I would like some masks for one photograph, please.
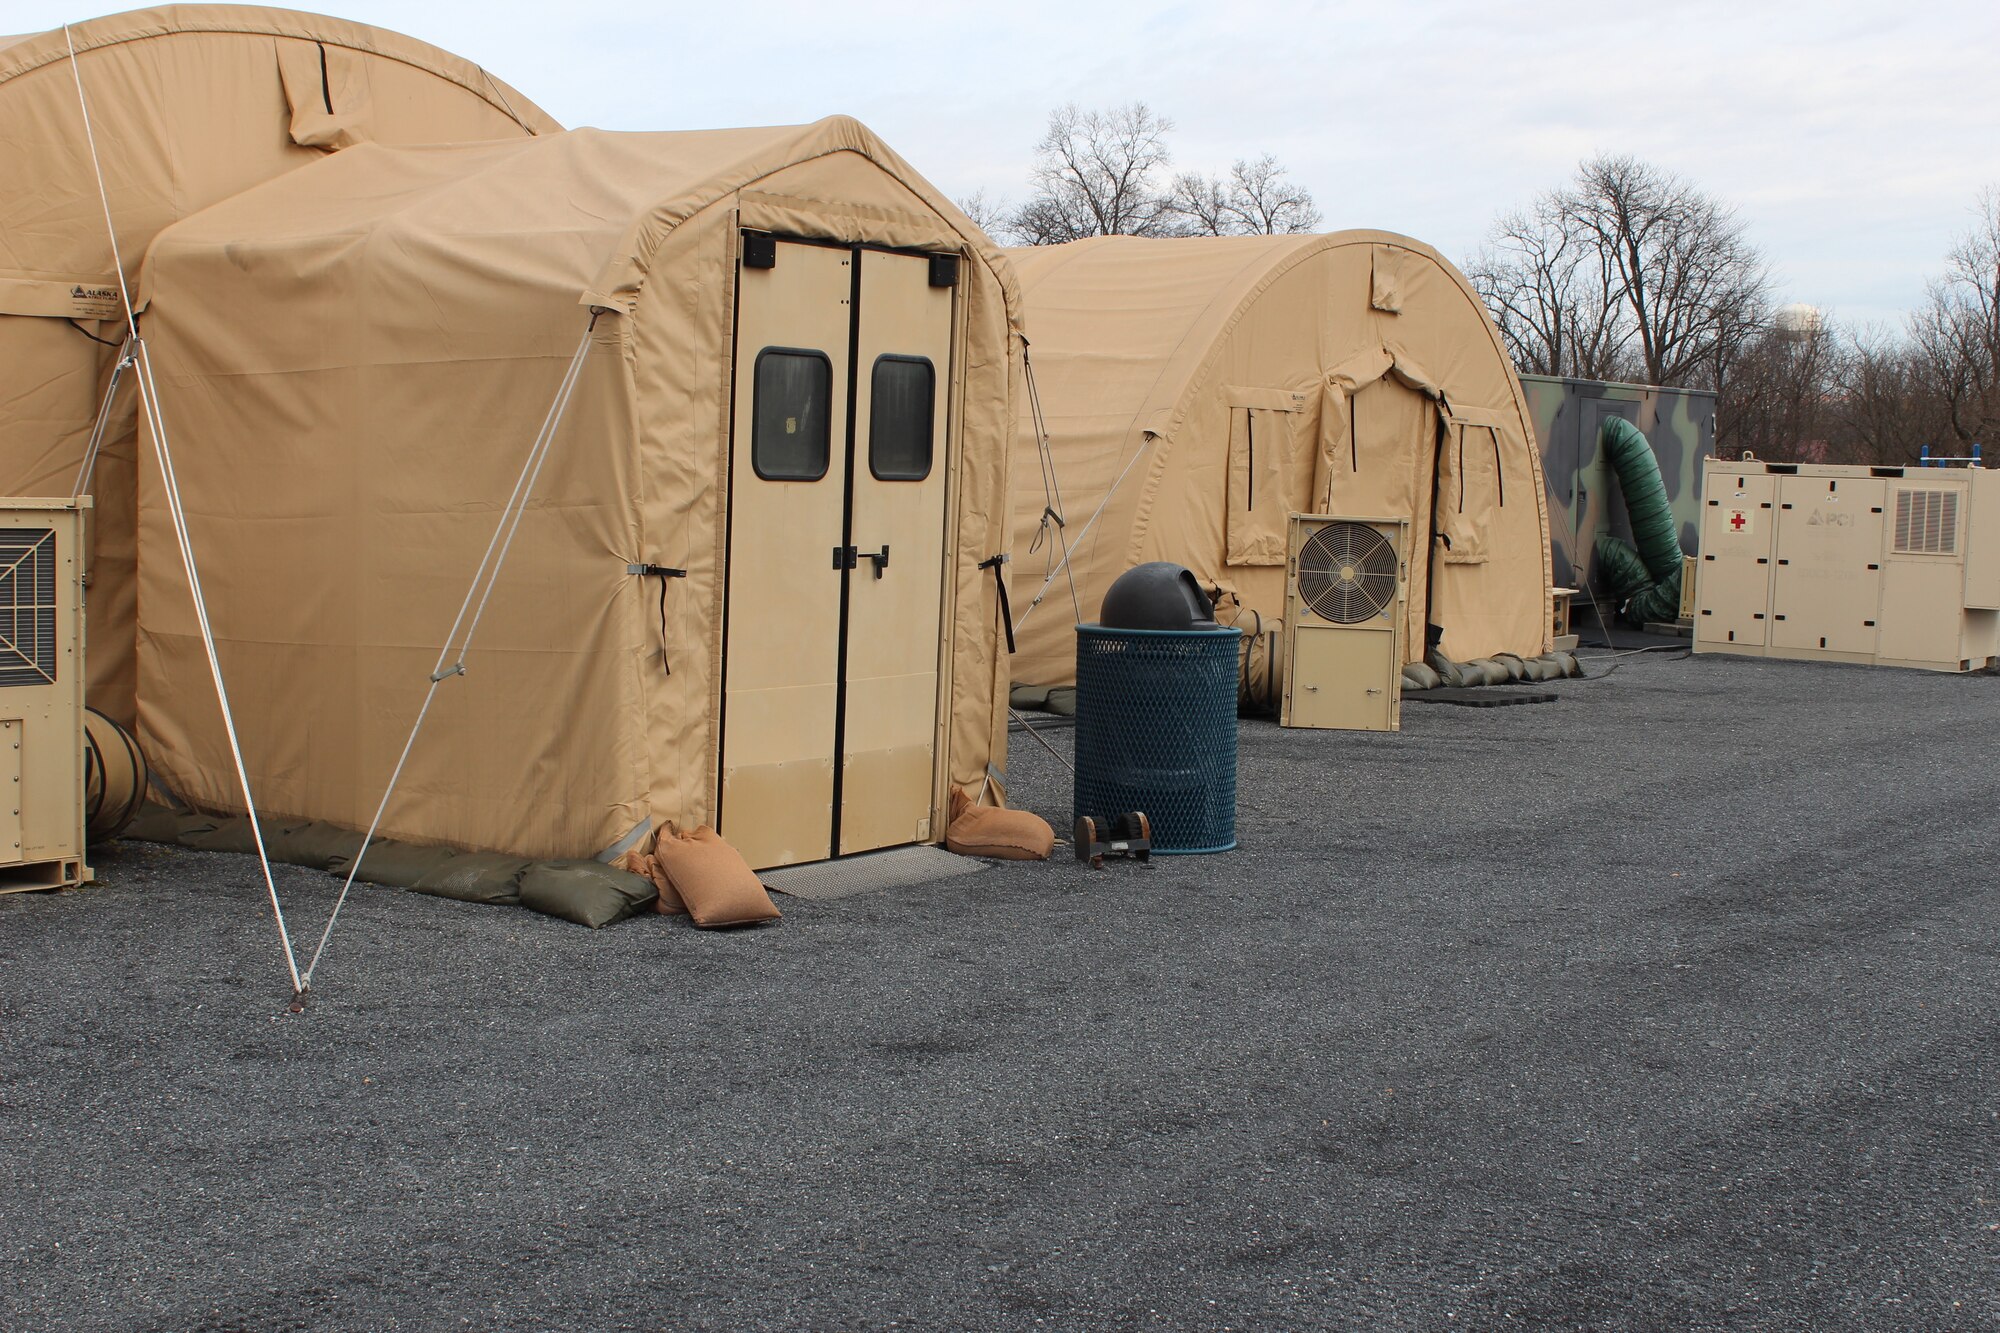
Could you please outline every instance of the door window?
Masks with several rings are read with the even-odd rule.
[[[932,362],[924,357],[883,355],[875,360],[871,380],[871,393],[869,455],[871,474],[880,481],[921,481],[929,476],[932,466],[935,395],[935,374]]]
[[[755,364],[752,463],[760,479],[816,481],[826,475],[829,466],[832,371],[828,356],[818,351],[768,347],[759,352]]]

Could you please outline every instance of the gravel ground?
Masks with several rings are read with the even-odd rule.
[[[2000,678],[1652,655],[1526,708],[1407,707],[1400,736],[1243,731],[1241,852],[1088,871],[1063,859],[823,904],[788,899],[778,926],[709,935],[654,917],[595,933],[528,913],[370,889],[350,905],[309,1013],[293,1017],[251,861],[128,843],[101,858],[104,884],[79,894],[0,898],[0,1329],[1191,1328],[1992,1329],[2000,1326],[2000,906],[1993,883]],[[1028,737],[1014,737],[1016,796],[1066,824],[1067,774]],[[282,870],[298,928],[316,935],[333,881]]]

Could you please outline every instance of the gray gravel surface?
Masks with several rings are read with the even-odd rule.
[[[2000,899],[1993,886],[2000,679],[1711,658],[1634,657],[1609,679],[1561,684],[1558,703],[1509,709],[1408,708],[1401,735],[1300,734],[1245,724],[1239,853],[1087,870],[1063,859],[826,904],[789,900],[777,926],[709,935],[654,917],[593,933],[547,918],[375,889],[351,902],[309,1013],[293,1018],[252,861],[127,843],[104,857],[99,888],[0,899],[0,1329],[1196,1328],[1989,1329],[2000,1327]],[[1029,736],[1012,738],[1016,795],[1065,825],[1068,775]],[[316,935],[333,881],[282,870],[297,928]]]

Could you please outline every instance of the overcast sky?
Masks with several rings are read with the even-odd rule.
[[[1848,322],[1893,321],[1917,301],[1982,186],[2000,183],[2000,3],[1981,2],[1821,3],[1459,3],[1449,0],[1330,4],[1009,3],[936,7],[881,3],[665,3],[341,0],[339,15],[412,33],[476,61],[526,93],[566,125],[621,129],[683,129],[800,122],[842,112],[864,120],[949,194],[1020,199],[1048,110],[1066,101],[1104,107],[1140,98],[1173,120],[1176,167],[1220,172],[1236,157],[1270,151],[1315,194],[1329,228],[1379,227],[1415,235],[1460,260],[1477,247],[1495,214],[1562,180],[1581,158],[1599,151],[1627,152],[1684,174],[1737,207],[1774,264],[1782,299],[1814,302]],[[0,0],[0,31],[29,31],[90,14],[49,0]]]

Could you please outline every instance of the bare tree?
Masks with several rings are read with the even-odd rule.
[[[1605,156],[1583,163],[1575,186],[1562,194],[1562,205],[1615,270],[1619,297],[1632,321],[1634,343],[1646,382],[1664,385],[1698,384],[1765,322],[1769,282],[1766,264],[1733,211],[1680,177],[1626,156]]]
[[[1951,438],[1962,443],[1991,442],[2000,427],[2000,189],[1988,188],[1977,198],[1975,226],[1957,241],[1948,255],[1946,274],[1929,285],[1925,305],[1910,318],[1909,329],[1917,378],[1940,405]]]
[[[1216,235],[1296,234],[1313,231],[1322,219],[1309,190],[1287,179],[1288,173],[1269,153],[1254,159],[1237,159],[1226,178],[1185,172],[1175,179],[1166,205],[1184,235]]]
[[[1839,440],[1836,400],[1846,370],[1844,350],[1834,326],[1815,315],[1793,323],[1772,322],[1744,335],[1721,369],[1717,423],[1718,449],[1728,458],[1751,448],[1761,457],[1819,462],[1850,462],[1845,440]]]
[[[1083,110],[1070,103],[1052,113],[1045,135],[1038,145],[1032,197],[1009,218],[1015,238],[1026,244],[1056,244],[1097,235],[1172,235],[1175,221],[1156,178],[1172,161],[1164,139],[1174,125],[1140,101],[1108,111]]]
[[[1005,240],[1010,224],[1010,212],[1004,200],[991,200],[983,188],[953,202],[971,222],[997,241]]]
[[[1559,194],[1545,194],[1530,209],[1504,215],[1495,223],[1487,246],[1467,264],[1467,277],[1492,313],[1517,368],[1526,373],[1601,379],[1619,378],[1631,330],[1618,297],[1616,269],[1570,216]]]
[[[1834,461],[1897,465],[1917,463],[1923,445],[1949,437],[1948,414],[1927,390],[1918,371],[1915,349],[1908,338],[1878,327],[1857,330],[1846,339],[1833,398],[1841,454]]]

